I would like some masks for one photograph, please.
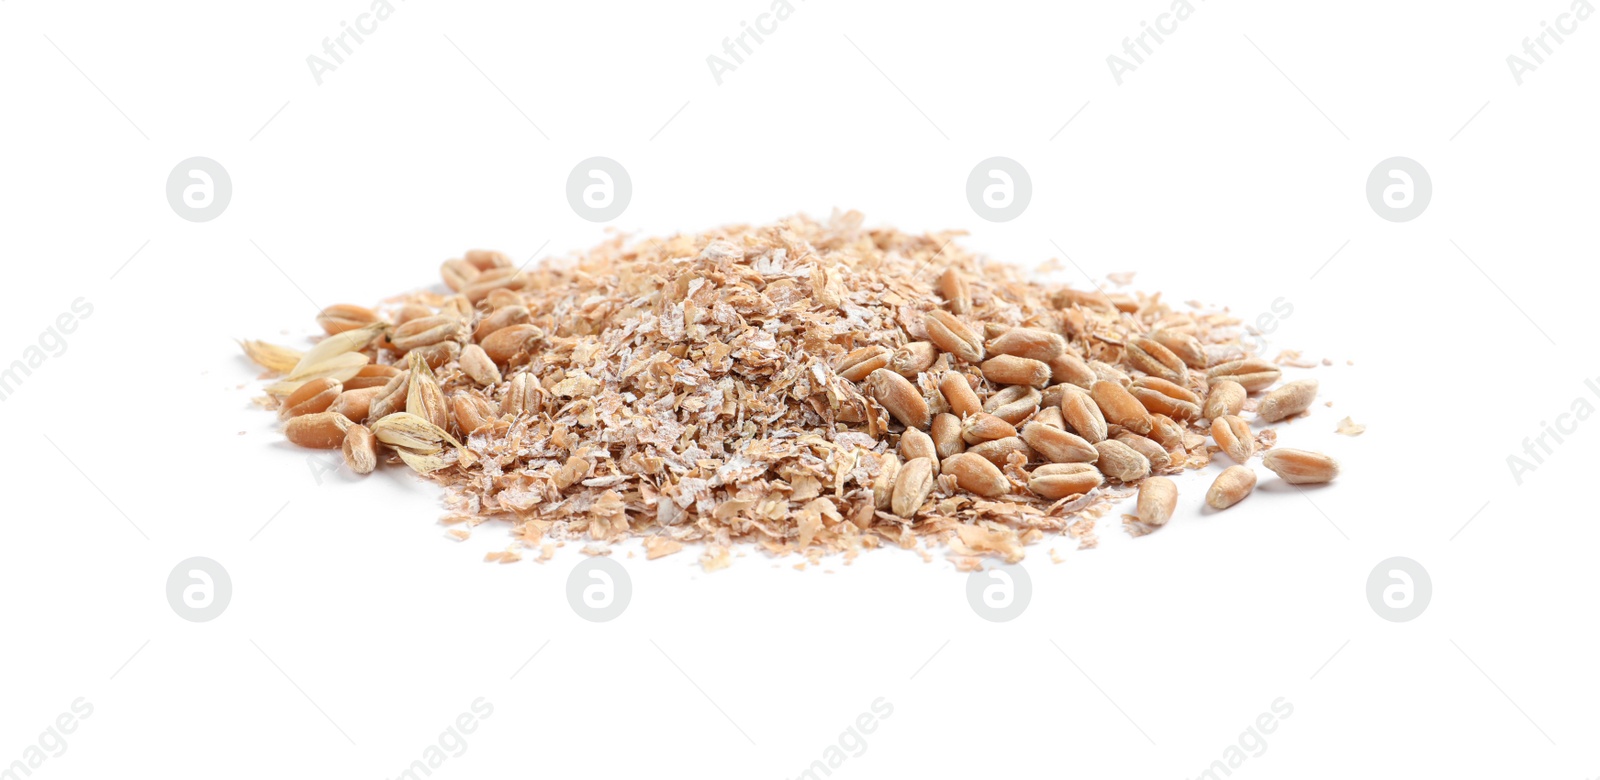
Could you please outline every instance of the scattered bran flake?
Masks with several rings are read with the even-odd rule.
[[[703,571],[708,572],[713,572],[727,568],[732,562],[732,556],[729,548],[721,545],[709,545],[703,554],[700,560]]]
[[[990,522],[983,522],[976,525],[956,525],[955,529],[959,539],[950,541],[949,546],[959,554],[976,554],[988,552],[998,554],[1009,563],[1015,563],[1023,558],[1022,544],[1015,530]]]
[[[1339,434],[1353,437],[1358,436],[1365,432],[1366,428],[1364,424],[1355,423],[1351,418],[1347,416],[1341,420],[1335,432]]]
[[[1091,549],[1098,546],[1098,538],[1095,531],[1096,518],[1086,516],[1073,521],[1068,527],[1068,531],[1074,538],[1079,540],[1079,549]]]
[[[1131,537],[1136,538],[1147,535],[1159,529],[1158,527],[1149,525],[1141,521],[1137,516],[1133,515],[1123,514],[1121,517],[1123,530]]]
[[[1300,351],[1294,350],[1286,350],[1279,353],[1273,362],[1280,365],[1284,365],[1299,368],[1313,368],[1317,366],[1318,362],[1312,359],[1302,357]]]
[[[1054,548],[1050,548],[1048,553],[1053,563],[1058,564],[1063,563],[1065,559],[1061,557],[1057,550]]]
[[[599,557],[610,556],[613,552],[612,548],[595,544],[587,544],[580,551],[583,555],[591,557]]]
[[[965,573],[980,571],[984,568],[980,558],[973,556],[960,555],[952,553],[946,556],[954,565],[957,571]]]
[[[447,529],[448,535],[458,540],[467,540],[471,535],[469,530],[462,528]]]
[[[1131,283],[1137,272],[1129,271],[1115,272],[1107,274],[1107,279],[1119,286],[1125,286]]]
[[[646,556],[648,560],[652,560],[681,551],[684,545],[676,540],[660,536],[652,536],[645,539]]]
[[[1270,428],[1266,428],[1258,432],[1255,437],[1257,444],[1257,449],[1263,452],[1270,449],[1275,446],[1278,434],[1276,429]]]

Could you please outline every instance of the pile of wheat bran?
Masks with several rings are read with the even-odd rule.
[[[354,471],[403,462],[443,486],[455,537],[492,518],[511,522],[514,542],[491,560],[512,561],[533,548],[543,560],[562,542],[612,543],[640,536],[651,559],[701,544],[706,568],[726,566],[738,545],[754,545],[774,555],[853,555],[888,544],[930,555],[939,546],[964,569],[985,555],[1018,561],[1026,546],[1065,532],[1085,547],[1095,544],[1095,521],[1151,477],[1208,465],[1212,417],[1237,419],[1277,377],[1276,364],[1247,354],[1236,318],[1188,305],[1177,311],[1156,295],[1115,294],[1033,284],[1024,273],[965,251],[949,233],[918,235],[863,227],[861,215],[849,211],[821,223],[807,218],[632,242],[615,238],[577,257],[520,270],[499,253],[475,251],[442,266],[447,292],[412,292],[374,308],[332,306],[318,319],[330,336],[305,353],[259,342],[243,344],[255,361],[284,376],[267,389],[287,420],[288,438],[306,446],[341,447]],[[1153,516],[1130,518],[1129,530],[1143,534],[1167,521],[1158,505]],[[1232,449],[1272,447],[1274,431],[1264,428]]]

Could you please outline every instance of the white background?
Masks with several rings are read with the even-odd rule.
[[[0,241],[8,266],[0,365],[16,359],[79,297],[94,307],[67,344],[0,405],[8,509],[0,542],[0,762],[16,761],[78,696],[95,708],[34,777],[396,777],[481,696],[494,713],[434,775],[796,777],[880,696],[894,711],[835,776],[1196,777],[1281,696],[1295,708],[1236,777],[1592,777],[1599,773],[1592,480],[1600,423],[1584,423],[1518,485],[1505,460],[1572,405],[1599,370],[1592,348],[1598,20],[1585,21],[1519,87],[1505,62],[1567,2],[1292,4],[1205,0],[1119,87],[1105,61],[1167,4],[796,2],[795,12],[718,87],[705,62],[768,2],[492,4],[406,0],[319,86],[305,64],[366,2],[62,4],[0,2]],[[650,563],[619,550],[635,595],[621,619],[591,625],[566,606],[565,578],[581,557],[571,545],[549,563],[482,564],[505,534],[491,525],[463,544],[444,537],[435,488],[396,470],[363,480],[315,471],[250,402],[261,385],[230,339],[263,337],[300,345],[318,305],[376,300],[437,281],[438,262],[477,245],[523,258],[581,251],[613,228],[651,235],[837,208],[907,229],[968,228],[967,246],[1030,267],[1065,252],[1090,276],[1136,270],[1135,286],[1256,316],[1282,297],[1294,307],[1270,342],[1336,363],[1312,372],[1333,404],[1285,428],[1280,443],[1330,451],[1346,468],[1336,484],[1301,495],[1270,484],[1226,514],[1199,513],[1207,473],[1182,481],[1179,515],[1157,535],[1129,540],[1108,517],[1096,551],[1061,538],[1030,549],[1031,607],[1011,624],[978,619],[951,564],[890,550],[799,572],[752,552],[725,572],[702,574],[692,550]],[[594,154],[622,161],[634,180],[632,205],[609,226],[579,220],[564,200],[567,171]],[[193,554],[220,560],[234,580],[232,605],[209,624],[180,621],[163,597],[167,572]],[[993,225],[972,214],[963,187],[975,162],[1000,154],[1030,170],[1035,198],[1019,220]],[[179,220],[164,197],[168,171],[197,154],[227,166],[235,193],[225,213],[207,224]],[[1435,595],[1420,619],[1390,624],[1368,607],[1365,580],[1378,561],[1399,554],[1427,567]],[[1374,164],[1402,154],[1432,173],[1433,202],[1411,223],[1379,220],[1363,194]],[[1332,435],[1344,415],[1370,427],[1360,439]]]

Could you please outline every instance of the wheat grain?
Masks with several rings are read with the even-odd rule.
[[[1276,422],[1304,412],[1311,406],[1317,394],[1318,382],[1312,378],[1287,383],[1271,391],[1263,398],[1256,411],[1257,417],[1265,422]]]
[[[1086,494],[1103,484],[1103,477],[1093,465],[1088,463],[1062,463],[1042,465],[1036,468],[1029,474],[1028,484],[1029,490],[1043,498],[1051,500],[1057,500],[1074,495]]]
[[[911,428],[924,428],[930,424],[930,411],[927,403],[915,387],[904,377],[888,369],[878,369],[871,372],[866,381],[868,395],[874,399],[900,423]]]
[[[1244,465],[1255,452],[1255,439],[1248,422],[1239,417],[1230,415],[1216,418],[1211,425],[1211,433],[1214,440],[1224,453],[1237,464]]]
[[[1099,455],[1095,463],[1103,475],[1127,483],[1132,483],[1147,476],[1150,471],[1150,462],[1146,457],[1123,442],[1111,439],[1093,444]]]
[[[891,502],[892,512],[902,517],[912,517],[927,499],[933,488],[935,463],[930,457],[917,457],[907,461],[898,473],[892,493]]]
[[[1141,482],[1136,505],[1137,515],[1141,522],[1153,527],[1164,526],[1170,519],[1175,509],[1178,496],[1177,486],[1172,480],[1162,477],[1151,477]]]
[[[1230,415],[1238,415],[1242,410],[1247,394],[1243,386],[1231,380],[1224,379],[1213,383],[1203,409],[1203,417],[1213,419]]]
[[[1213,509],[1224,510],[1238,503],[1250,494],[1256,483],[1256,475],[1247,467],[1239,465],[1229,467],[1219,474],[1207,491],[1206,502]]]
[[[968,452],[955,455],[944,460],[941,465],[941,473],[953,477],[959,487],[975,494],[991,498],[1003,495],[1010,491],[1010,484],[1001,471],[991,462],[978,455]]]
[[[1099,380],[1091,388],[1091,394],[1107,422],[1119,425],[1141,434],[1150,432],[1153,422],[1147,409],[1126,388],[1114,381]]]
[[[1334,479],[1339,474],[1339,465],[1332,457],[1319,453],[1287,448],[1276,448],[1263,455],[1263,465],[1289,484],[1310,484],[1325,483]]]
[[[353,423],[345,432],[341,447],[344,462],[354,473],[363,475],[371,473],[376,465],[376,445],[374,437],[367,427]]]
[[[925,314],[923,326],[929,338],[941,349],[968,363],[976,364],[984,359],[984,351],[981,340],[976,332],[954,315],[942,310],[935,309]]]

